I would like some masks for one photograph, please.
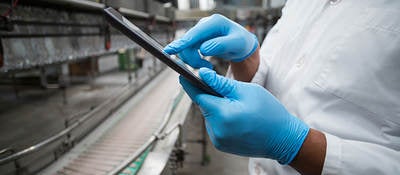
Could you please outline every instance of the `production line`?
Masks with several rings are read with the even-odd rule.
[[[34,1],[12,0],[8,2],[1,2],[0,10],[4,12],[0,26],[1,44],[2,107],[1,112],[3,137],[1,144],[0,174],[148,174],[175,173],[183,166],[185,143],[199,145],[203,148],[194,152],[201,152],[199,165],[206,165],[208,161],[206,149],[207,145],[205,132],[200,133],[200,139],[184,137],[183,131],[185,119],[196,109],[178,84],[178,75],[150,53],[122,34],[104,19],[104,9],[110,7],[114,8],[160,44],[164,46],[173,40],[176,34],[180,35],[207,13],[201,15],[185,14],[176,16],[178,2],[138,1],[129,2],[119,1],[108,2],[81,0]],[[222,72],[226,71],[226,65],[216,62],[217,68]],[[216,5],[210,1],[208,5],[212,7]]]

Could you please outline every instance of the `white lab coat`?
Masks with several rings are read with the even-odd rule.
[[[252,81],[265,87],[281,101],[291,113],[305,121],[309,126],[325,133],[327,140],[327,151],[322,174],[369,174],[373,175],[382,174],[400,174],[400,20],[400,0],[303,0],[289,0],[283,10],[282,17],[269,33],[260,50],[261,62],[257,72]],[[295,170],[288,166],[283,166],[273,160],[252,158],[249,163],[249,174],[298,174]]]

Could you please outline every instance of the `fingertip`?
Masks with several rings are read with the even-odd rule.
[[[173,49],[168,45],[165,47],[164,47],[163,51],[168,54],[170,55],[175,54]]]
[[[170,55],[172,55],[178,53],[174,47],[172,42],[171,44],[170,42],[170,44],[164,47],[163,51]]]
[[[180,52],[184,49],[185,49],[186,43],[186,41],[182,39],[177,39],[179,40],[176,40],[170,43],[166,46],[165,46],[163,50],[167,53],[170,54],[176,54]]]

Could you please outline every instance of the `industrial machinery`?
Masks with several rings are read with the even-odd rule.
[[[46,90],[34,90],[36,94],[61,93],[63,98],[58,105],[67,116],[60,118],[59,113],[48,112],[50,118],[53,114],[52,123],[56,123],[57,128],[42,129],[46,134],[29,139],[24,139],[28,135],[16,133],[9,137],[4,137],[2,144],[0,174],[28,174],[35,173],[58,158],[86,135],[107,117],[113,111],[160,72],[165,67],[146,53],[142,53],[141,48],[108,25],[105,21],[102,10],[108,6],[115,7],[128,18],[135,21],[144,30],[155,38],[161,43],[165,44],[173,39],[174,29],[172,18],[167,16],[169,8],[164,8],[162,3],[155,1],[133,1],[129,3],[122,1],[101,2],[78,0],[54,0],[50,1],[42,0],[31,1],[25,0],[12,0],[0,2],[1,21],[0,26],[0,65],[1,83],[4,88],[12,88],[15,96],[12,100],[13,104],[3,106],[1,115],[4,119],[13,115],[6,111],[26,105],[23,101],[27,99],[26,90],[32,91],[32,87],[37,86]],[[100,85],[96,84],[95,79],[104,72],[118,67],[126,72],[129,82],[121,83],[114,93],[105,97],[107,99],[94,102],[90,105],[79,105],[83,107],[73,107],[79,104],[67,94],[75,92],[75,84],[83,82],[91,83],[95,91],[97,86],[110,86],[110,84]],[[34,117],[42,121],[44,117],[36,117],[40,113],[45,113],[46,109],[41,108],[42,112],[25,115],[25,118]],[[111,55],[119,55],[119,62],[113,61],[107,61]],[[11,132],[7,127],[3,127],[2,135]],[[26,128],[27,133],[34,132],[36,128]],[[8,99],[2,98],[2,104],[9,103]],[[99,94],[105,93],[99,90]],[[23,124],[21,119],[19,125]]]
[[[185,154],[183,141],[190,142],[182,137],[185,118],[196,110],[177,82],[177,74],[108,24],[104,18],[103,9],[113,7],[162,45],[166,45],[196,23],[201,18],[214,13],[221,13],[235,20],[254,32],[260,40],[266,35],[267,31],[280,15],[279,8],[270,8],[267,0],[242,3],[245,8],[231,8],[240,1],[220,1],[222,2],[191,0],[2,0],[0,6],[0,175],[23,174],[159,174],[168,170],[173,172],[183,164]],[[191,141],[202,144],[202,164],[206,165],[206,135],[203,127],[201,140]],[[227,63],[211,59],[221,74],[226,71]],[[186,2],[186,6],[182,9],[182,2]],[[204,8],[204,2],[210,7]],[[255,7],[262,4],[263,8]]]

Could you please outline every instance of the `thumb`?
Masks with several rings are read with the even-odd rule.
[[[201,78],[204,82],[218,93],[225,97],[232,98],[236,97],[236,94],[234,93],[238,82],[234,80],[227,78],[224,77],[216,74],[216,72],[210,69],[206,68],[200,68],[199,73],[199,74]]]
[[[204,93],[203,91],[198,88],[194,86],[184,78],[181,76],[179,76],[179,80],[184,89],[191,99],[198,105],[199,105],[201,110],[204,115],[204,116],[208,116],[209,114],[214,113],[212,112],[219,109],[217,108],[224,104],[227,103],[228,99],[224,98],[218,97]]]
[[[190,47],[184,50],[178,54],[179,58],[180,58],[187,64],[194,68],[198,68],[205,67],[212,68],[213,66],[211,63],[204,59],[199,55],[198,49]]]

